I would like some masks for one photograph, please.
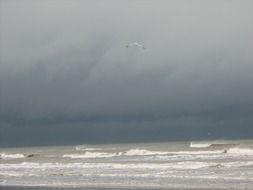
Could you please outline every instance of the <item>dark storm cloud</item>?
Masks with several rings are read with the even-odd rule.
[[[252,125],[253,101],[253,26],[252,1],[245,1],[158,1],[57,1],[13,1],[2,0],[0,6],[1,10],[0,21],[1,30],[0,35],[0,121],[3,134],[14,137],[17,131],[25,137],[42,130],[46,134],[54,130],[64,136],[72,131],[74,138],[80,134],[94,134],[89,138],[99,139],[107,135],[106,130],[111,131],[113,137],[129,139],[133,138],[157,140],[169,138],[176,139],[181,131],[187,129],[185,134],[180,136],[200,137],[203,132],[214,130],[224,133],[231,128],[232,136],[239,132],[241,136],[245,135]],[[124,48],[126,44],[135,41],[141,42],[147,49]],[[143,132],[144,138],[139,134]],[[136,137],[132,136],[136,131]]]

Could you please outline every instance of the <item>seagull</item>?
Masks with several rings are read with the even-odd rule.
[[[144,49],[146,49],[142,44],[135,42],[131,43],[130,43],[126,45],[126,48],[133,47],[138,47]]]

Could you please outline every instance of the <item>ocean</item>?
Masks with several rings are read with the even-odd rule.
[[[253,140],[218,140],[214,141],[176,142],[126,144],[90,145],[86,144],[73,146],[36,147],[14,148],[0,148],[0,190],[23,189],[51,189],[106,189],[110,190],[115,189],[233,189],[238,190],[253,189]]]

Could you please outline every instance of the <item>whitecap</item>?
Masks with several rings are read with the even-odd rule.
[[[144,149],[131,149],[129,150],[125,152],[124,151],[124,155],[129,156],[136,156],[151,155],[162,155],[170,153],[168,152],[156,151],[152,151]]]
[[[0,158],[5,159],[16,159],[23,158],[26,156],[23,154],[18,154],[20,153],[12,154],[0,153]]]
[[[224,147],[231,146],[229,147],[233,146],[238,145],[238,144],[234,142],[220,141],[214,141],[204,142],[206,141],[200,142],[200,141],[198,142],[191,142],[189,146],[189,147],[194,148],[201,148],[216,147]]]
[[[157,155],[192,155],[215,154],[219,154],[224,153],[224,150],[220,150],[206,151],[176,151],[172,152],[164,151],[151,151],[144,149],[131,149],[125,152],[124,151],[124,155],[129,156],[140,156]]]
[[[79,145],[75,147],[76,150],[89,151],[97,150],[101,150],[101,148],[88,147],[84,145]]]
[[[84,154],[66,154],[61,157],[68,158],[78,159],[83,158],[107,158],[116,156],[120,156],[122,154],[120,153],[113,153],[97,152],[87,152],[89,151],[85,152]]]
[[[190,145],[191,148],[204,148],[209,147],[213,144],[210,143],[200,142],[191,142]]]
[[[236,147],[238,148],[231,148],[227,150],[227,153],[231,154],[240,155],[253,155],[253,149],[245,148],[240,148]]]

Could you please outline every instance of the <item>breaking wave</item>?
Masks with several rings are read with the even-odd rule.
[[[215,141],[211,142],[191,142],[190,145],[191,148],[200,148],[215,147],[222,147],[231,146],[229,147],[233,146],[238,145],[238,144],[230,142],[220,141]]]
[[[89,151],[97,150],[101,150],[101,148],[98,148],[88,147],[84,145],[79,145],[75,147],[76,150]]]
[[[25,155],[23,154],[12,154],[0,153],[0,158],[3,159],[12,159],[25,158]]]
[[[253,155],[253,149],[245,148],[231,148],[227,150],[227,153],[232,154],[247,155]]]
[[[170,152],[156,151],[151,151],[144,149],[131,149],[123,153],[124,155],[129,156],[138,156],[153,155],[164,155],[169,153]]]
[[[190,145],[191,148],[204,148],[209,147],[213,144],[209,143],[205,143],[195,142],[191,142]]]
[[[140,149],[136,148],[138,149],[130,149],[126,151],[118,152],[106,152],[86,151],[81,154],[66,154],[61,157],[68,158],[76,159],[89,158],[106,158],[122,156],[162,156],[191,155],[202,156],[206,155],[207,156],[223,154],[236,155],[243,155],[241,156],[248,155],[253,155],[253,149],[241,148],[224,148],[217,150],[204,150],[184,151],[153,151],[145,149]],[[19,156],[21,155],[16,155]]]
[[[67,154],[62,156],[65,158],[71,158],[75,159],[86,158],[107,158],[116,156],[120,156],[122,154],[118,153],[113,153],[97,152],[86,152],[83,154]]]
[[[191,155],[208,154],[219,154],[224,153],[224,150],[204,151],[177,151],[173,152],[159,151],[151,151],[143,149],[131,149],[124,153],[124,155],[129,156],[137,156],[154,155]]]
[[[208,155],[221,154],[226,152],[223,150],[203,151],[179,151],[175,152],[159,151],[152,151],[144,149],[130,149],[130,150],[122,152],[115,152],[111,153],[101,152],[92,152],[86,151],[85,153],[81,154],[66,154],[61,157],[68,158],[76,159],[87,158],[105,158],[123,156],[161,156],[168,155],[166,156],[177,155]]]

